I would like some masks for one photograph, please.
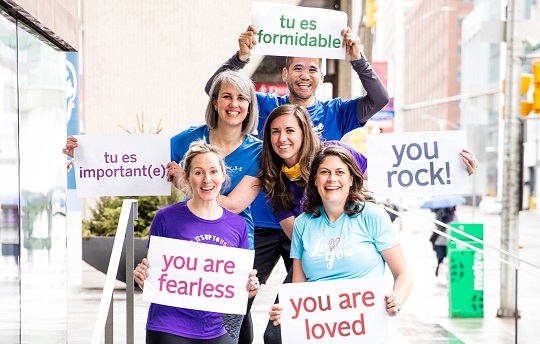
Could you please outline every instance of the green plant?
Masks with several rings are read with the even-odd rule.
[[[155,214],[162,207],[179,202],[183,197],[182,193],[178,191],[175,187],[171,187],[171,196],[150,196],[128,197],[101,197],[91,212],[91,219],[83,221],[83,237],[100,236],[115,236],[124,198],[125,199],[138,199],[138,218],[134,222],[134,236],[143,238],[149,236],[150,226]]]

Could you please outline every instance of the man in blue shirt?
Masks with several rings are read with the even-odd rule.
[[[341,32],[348,59],[366,91],[366,95],[350,100],[345,100],[339,97],[324,102],[317,99],[314,94],[319,85],[323,83],[324,76],[321,71],[321,58],[288,57],[282,72],[282,79],[288,85],[289,95],[281,96],[271,93],[257,92],[259,115],[258,133],[262,133],[265,122],[271,111],[281,105],[289,103],[301,105],[307,108],[315,128],[323,140],[339,140],[347,133],[362,126],[388,102],[388,92],[368,62],[360,51],[360,38],[347,27]],[[255,230],[255,257],[254,268],[258,270],[258,277],[261,283],[265,283],[281,256],[288,271],[293,262],[290,257],[290,239],[282,230],[262,190],[251,207]],[[239,50],[219,68],[209,80],[205,89],[207,94],[215,76],[225,70],[240,70],[249,62],[251,50],[256,43],[257,29],[251,25],[238,38]],[[253,335],[248,311],[240,336],[239,344],[251,344]]]

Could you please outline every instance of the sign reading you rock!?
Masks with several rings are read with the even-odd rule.
[[[409,196],[413,197],[458,194],[465,194],[469,192],[469,181],[467,169],[460,154],[461,150],[467,147],[465,131],[437,131],[435,132],[411,132],[384,134],[370,134],[367,138],[369,164],[368,169],[369,180],[368,189],[374,192],[376,197],[390,197]]]

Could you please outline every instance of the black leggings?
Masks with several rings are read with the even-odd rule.
[[[205,340],[186,338],[163,332],[147,330],[146,333],[146,344],[211,344],[236,344],[237,342],[227,333],[220,337],[212,339]]]
[[[269,320],[264,334],[263,339],[265,344],[281,344],[282,342],[281,333],[281,329],[280,325],[275,326],[272,320]],[[292,283],[292,272],[293,270],[292,267],[288,270],[288,274],[282,284],[288,283]],[[274,303],[279,303],[279,295],[277,295]]]

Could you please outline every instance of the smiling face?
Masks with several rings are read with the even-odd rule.
[[[296,57],[291,58],[290,65],[282,70],[282,80],[287,83],[290,94],[290,103],[299,104],[308,107],[312,105],[314,99],[314,95],[319,85],[323,80],[323,75],[320,69],[321,62],[319,58],[308,58]]]
[[[353,183],[353,177],[352,177],[348,167],[338,156],[327,156],[318,167],[316,173],[315,184],[324,206],[330,205],[344,207],[351,187]]]
[[[192,191],[192,199],[207,202],[215,201],[220,192],[222,185],[225,180],[225,175],[220,162],[220,158],[214,153],[210,152],[196,155],[192,160],[188,174],[186,175],[186,179],[190,186]]]
[[[247,115],[250,103],[247,97],[243,95],[231,85],[227,83],[223,83],[216,99],[213,100],[214,109],[218,112],[218,126],[221,124],[231,126],[241,126]]]
[[[276,118],[271,124],[270,131],[272,147],[275,153],[283,159],[287,167],[291,167],[298,163],[300,157],[299,153],[302,147],[303,137],[303,132],[296,117],[291,114],[285,114]]]

